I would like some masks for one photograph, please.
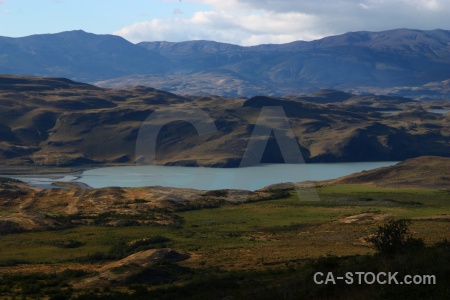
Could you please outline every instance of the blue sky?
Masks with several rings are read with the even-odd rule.
[[[375,31],[397,28],[428,29],[450,29],[450,0],[325,0],[319,1],[301,0],[77,0],[0,0],[0,35],[14,37],[79,29],[98,34],[114,34],[122,36],[132,42],[164,40],[169,41],[178,41],[204,39],[243,45],[253,45],[265,43],[282,43],[298,40],[310,40],[341,33],[364,30]]]
[[[158,18],[171,18],[180,13],[191,15],[196,11],[208,10],[208,6],[200,3],[178,1],[137,0],[14,0],[0,0],[0,35],[5,36],[17,37],[42,33],[51,33],[79,29],[95,33],[112,33],[124,27],[137,22],[143,22]]]

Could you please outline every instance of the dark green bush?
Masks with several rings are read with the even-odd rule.
[[[411,223],[411,221],[406,219],[399,219],[397,220],[391,220],[387,223],[382,226],[379,226],[377,232],[372,236],[365,239],[368,242],[372,243],[372,244],[379,254],[392,254],[404,252],[407,250],[420,248],[424,246],[423,240],[414,238],[410,234],[409,226]]]

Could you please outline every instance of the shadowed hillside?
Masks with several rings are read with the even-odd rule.
[[[417,102],[407,98],[367,95],[356,95],[330,90],[322,90],[308,95],[294,95],[284,98],[259,96],[250,98],[227,98],[216,96],[181,96],[141,86],[123,89],[105,89],[60,78],[24,77],[2,75],[0,79],[0,159],[3,164],[61,166],[88,164],[134,164],[140,157],[135,157],[137,137],[143,123],[153,112],[163,108],[175,114],[185,109],[195,107],[204,111],[212,118],[218,131],[200,137],[195,129],[184,121],[170,122],[162,127],[157,138],[156,151],[156,164],[226,167],[237,167],[246,148],[262,106],[278,106],[283,108],[306,162],[378,161],[399,160],[426,155],[448,156],[450,152],[449,129],[449,114],[430,113],[429,108],[450,108],[447,102]],[[262,161],[268,163],[284,162],[276,141],[271,137]],[[396,110],[398,114],[385,114],[385,110]]]

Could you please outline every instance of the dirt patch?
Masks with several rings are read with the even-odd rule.
[[[360,223],[364,223],[376,221],[383,221],[393,216],[390,214],[385,214],[365,213],[361,213],[363,214],[359,214],[350,216],[340,219],[339,218],[339,222],[347,224]]]
[[[162,249],[152,249],[135,253],[118,261],[107,264],[98,270],[100,273],[94,277],[88,278],[78,282],[73,283],[73,287],[77,289],[91,288],[101,286],[107,286],[116,283],[124,283],[143,272],[148,268],[157,266],[161,264],[169,264],[179,262],[187,259],[191,256],[185,253],[181,253],[168,248]]]

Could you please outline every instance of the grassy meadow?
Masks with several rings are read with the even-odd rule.
[[[124,227],[82,226],[61,230],[37,232],[30,232],[1,236],[0,262],[10,260],[19,260],[34,263],[56,263],[65,262],[99,252],[107,252],[114,244],[131,241],[153,236],[163,236],[171,239],[164,246],[200,254],[186,263],[194,265],[198,263],[222,267],[228,269],[238,269],[245,265],[256,268],[269,264],[282,264],[289,260],[319,257],[323,255],[346,255],[372,253],[372,249],[358,239],[370,233],[387,218],[403,218],[414,219],[412,227],[418,237],[423,238],[428,244],[449,236],[448,229],[448,221],[450,210],[449,192],[445,191],[421,189],[402,189],[369,187],[361,185],[318,186],[317,191],[321,201],[306,201],[298,199],[294,190],[289,198],[233,205],[226,205],[218,208],[195,210],[175,213],[182,218],[182,224],[175,226],[130,226]],[[67,248],[62,251],[58,244],[70,240],[80,242],[82,246],[75,248]],[[361,214],[370,214],[350,223],[345,223],[345,218]]]
[[[216,276],[223,277],[231,284],[240,278],[244,281],[255,276],[261,280],[272,280],[271,284],[284,284],[310,276],[311,270],[321,271],[327,269],[328,260],[343,270],[347,263],[353,265],[359,259],[371,260],[376,257],[374,249],[364,239],[389,219],[412,219],[411,232],[414,237],[422,239],[429,248],[449,238],[450,200],[449,192],[445,190],[384,188],[365,185],[328,185],[315,188],[321,201],[299,200],[294,189],[289,191],[291,196],[281,199],[239,204],[227,204],[220,207],[179,212],[174,212],[181,221],[173,225],[112,227],[106,226],[76,226],[60,230],[25,232],[0,236],[0,272],[4,277],[0,284],[0,295],[6,297],[14,295],[49,297],[56,293],[56,289],[46,288],[44,284],[34,292],[24,293],[20,285],[14,286],[14,291],[7,291],[5,276],[25,276],[20,274],[66,274],[67,269],[82,272],[80,276],[95,274],[104,263],[122,258],[139,250],[153,248],[169,248],[190,254],[190,258],[176,264],[176,269],[165,270],[171,279],[155,285],[143,282],[138,286],[127,284],[114,284],[106,289],[89,289],[73,291],[69,285],[75,278],[63,277],[59,291],[66,292],[65,296],[93,298],[116,294],[133,295],[152,293],[156,298],[163,297],[160,291],[180,288],[205,284],[212,286]],[[151,240],[141,248],[134,248],[128,245],[141,240]],[[249,292],[260,285],[253,282],[245,289]],[[368,286],[372,292],[363,290],[372,296],[376,289]],[[239,288],[239,298],[244,295]],[[337,289],[332,294],[340,295]],[[367,267],[379,263],[372,262]],[[172,290],[174,296],[179,292]],[[47,282],[45,278],[38,282]],[[204,299],[210,299],[208,293]]]

